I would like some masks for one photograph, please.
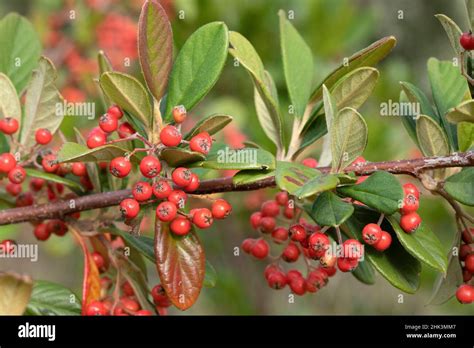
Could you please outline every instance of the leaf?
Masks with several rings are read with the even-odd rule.
[[[216,286],[217,280],[217,274],[215,269],[212,265],[211,263],[206,260],[205,269],[205,275],[203,283],[203,286],[208,288],[212,288]]]
[[[459,149],[462,153],[470,149],[474,144],[474,123],[462,122],[457,125],[457,126]]]
[[[363,153],[367,144],[367,126],[364,119],[355,109],[349,108],[344,108],[338,113],[333,122],[333,126],[330,128],[331,136],[332,168],[338,172],[354,161],[359,156]]]
[[[351,272],[353,276],[361,282],[368,285],[371,285],[375,283],[375,273],[373,267],[368,260],[363,260],[363,261],[359,261],[358,267],[353,271]]]
[[[273,170],[242,170],[240,171],[234,175],[232,180],[234,184],[239,185],[247,184],[251,183],[268,178],[272,177],[275,173],[275,171]]]
[[[324,115],[318,115],[315,119],[311,120],[312,122],[304,132],[302,143],[299,150],[300,151],[310,145],[323,136],[327,133],[327,127],[325,117]]]
[[[84,190],[82,186],[78,183],[77,182],[57,175],[45,172],[30,168],[24,168],[28,177],[32,177],[39,178],[43,179],[49,182],[54,182],[59,183],[74,189],[82,191]]]
[[[313,59],[311,50],[298,32],[286,17],[285,11],[279,10],[280,24],[280,35],[282,55],[284,73],[289,94],[292,103],[295,109],[296,116],[302,117],[311,94],[312,82],[314,72]]]
[[[164,119],[168,121],[171,119],[171,112],[174,106],[183,105],[189,111],[206,95],[216,82],[223,68],[227,57],[228,41],[228,31],[226,25],[222,22],[212,22],[201,27],[193,33],[185,43],[175,60],[169,82],[166,109],[164,113]]]
[[[465,101],[454,107],[448,110],[446,117],[448,121],[454,123],[465,122],[469,122],[474,123],[474,100],[470,99]]]
[[[8,77],[2,73],[0,73],[0,117],[9,117],[17,120],[21,125],[21,108],[19,99],[16,90],[14,86]],[[16,140],[18,132],[13,135]]]
[[[417,136],[421,151],[426,156],[442,156],[450,154],[450,148],[446,136],[444,132],[438,124],[431,118],[425,115],[420,115],[416,122],[416,128]]]
[[[47,281],[40,281],[35,281],[30,300],[26,309],[25,315],[35,315],[39,316],[50,315],[81,315],[81,306],[80,301],[72,291],[58,284]]]
[[[440,118],[434,109],[426,95],[419,88],[414,85],[407,82],[400,82],[402,89],[405,93],[407,98],[408,98],[409,102],[419,104],[419,110],[421,114],[427,115],[438,123],[440,122]],[[417,114],[412,116],[418,116]]]
[[[165,11],[158,1],[152,0],[145,2],[142,8],[138,25],[138,49],[141,68],[147,85],[153,96],[158,101],[162,98],[165,92],[170,72],[172,67],[173,49],[173,36],[171,26]]]
[[[151,127],[153,114],[152,109],[147,91],[139,81],[132,76],[118,72],[106,72],[101,75],[99,82],[102,89],[108,98],[115,104],[116,104],[126,111],[131,115],[136,118],[148,129]]]
[[[447,16],[443,14],[438,14],[434,16],[439,20],[446,32],[452,47],[454,51],[457,56],[461,54],[464,50],[459,43],[459,39],[462,34],[461,30],[458,26],[452,19]]]
[[[474,22],[474,1],[472,0],[465,0],[466,7],[469,19],[469,27],[472,31],[473,28]]]
[[[174,167],[182,166],[187,164],[205,160],[205,156],[203,154],[180,148],[164,148],[161,153],[161,159],[168,163],[169,166]]]
[[[408,134],[415,144],[419,147],[418,141],[416,133],[416,117],[419,115],[414,114],[410,114],[408,115],[403,116],[405,117],[401,117],[402,122]],[[400,105],[413,105],[408,99],[408,98],[406,94],[403,90],[401,91],[400,92],[399,101]],[[406,109],[410,111],[410,112],[415,110],[411,107]]]
[[[181,310],[185,310],[192,306],[196,301],[202,288],[205,274],[205,256],[203,248],[196,234],[192,231],[184,237],[179,237],[174,235],[170,232],[168,224],[162,224],[158,219],[155,228],[155,248],[156,264],[162,285],[171,302]]]
[[[323,144],[319,162],[321,166],[328,166],[333,160],[332,143],[332,135],[331,130],[333,127],[335,122],[334,119],[338,112],[335,99],[332,96],[328,89],[323,84],[323,102],[325,123],[327,131],[327,133],[323,140]]]
[[[101,75],[106,72],[112,71],[114,70],[112,66],[112,64],[107,56],[104,51],[100,50],[98,53],[97,60],[98,58],[99,71],[100,75]]]
[[[439,273],[434,283],[432,295],[427,304],[434,305],[440,305],[446,302],[454,296],[458,288],[463,282],[462,270],[461,265],[457,256],[452,255],[452,252],[450,252],[448,267],[446,275]]]
[[[448,262],[441,243],[437,237],[428,227],[423,221],[414,233],[408,234],[402,230],[399,224],[400,215],[398,214],[391,216],[386,216],[396,234],[400,242],[409,253],[423,263],[445,274],[448,266]]]
[[[382,229],[392,234],[392,243],[390,247],[383,252],[379,252],[373,248],[365,248],[365,260],[369,262],[384,278],[397,288],[408,293],[415,293],[419,287],[420,283],[420,279],[421,265],[418,260],[409,254],[402,246],[396,237],[386,219],[382,225]],[[361,232],[364,226],[369,223],[375,223],[379,217],[379,213],[375,212],[363,207],[356,206],[354,213],[346,222],[343,226],[343,230],[352,238],[362,240]]]
[[[275,169],[275,157],[269,152],[265,150],[253,148],[231,149],[227,147],[218,150],[214,153],[210,153],[205,161],[194,163],[193,166],[213,169],[236,170],[247,170],[251,169],[256,170],[268,170]]]
[[[294,193],[297,198],[300,199],[306,198],[315,194],[326,191],[334,189],[338,185],[339,181],[337,175],[327,174],[321,174],[323,175],[316,176],[307,181],[305,184]]]
[[[352,71],[360,67],[375,66],[380,61],[388,55],[397,42],[394,36],[387,36],[373,43],[369,46],[360,51],[357,52],[349,58],[346,64],[341,64],[337,69],[330,73],[313,93],[310,99],[310,102],[314,102],[318,100],[322,97],[322,85],[324,84],[329,89],[343,76]]]
[[[275,177],[277,185],[280,189],[286,191],[291,194],[295,194],[302,186],[312,178],[318,176],[322,175],[318,170],[304,166],[304,165],[296,163],[281,161],[277,161],[276,169],[275,173]]]
[[[326,191],[320,194],[314,202],[311,209],[311,217],[321,226],[330,226],[334,227],[342,225],[353,213],[354,211],[352,204],[344,202],[344,201],[332,192]]]
[[[229,115],[219,114],[214,114],[209,116],[198,121],[192,129],[187,134],[184,138],[187,140],[191,139],[194,136],[202,132],[206,132],[212,135],[223,129],[225,126],[231,122],[233,118]]]
[[[403,200],[404,195],[402,187],[394,175],[382,171],[378,171],[369,176],[364,182],[356,185],[341,187],[338,188],[338,192],[361,202],[368,206],[388,215],[392,214],[399,210],[399,206]]]
[[[0,275],[0,315],[22,315],[24,312],[31,295],[33,285],[31,279],[25,276],[21,276],[13,273],[2,273]]]
[[[53,134],[57,131],[65,115],[57,111],[57,106],[62,104],[64,100],[55,85],[55,81],[57,77],[56,69],[51,61],[45,57],[41,57],[37,68],[33,71],[26,95],[25,110],[25,115],[23,119],[20,140],[25,149],[29,149],[36,144],[35,135],[35,131],[40,128],[44,128],[49,130]]]
[[[62,163],[73,162],[98,162],[109,161],[117,157],[123,156],[128,153],[128,151],[117,146],[113,145],[106,145],[92,149],[87,148],[86,146],[71,142],[65,142],[59,152],[57,157],[58,161]],[[131,156],[130,159],[133,162],[138,162],[137,156]]]
[[[2,53],[0,56],[0,71],[9,77],[16,89],[18,96],[22,94],[30,79],[32,70],[37,66],[38,60],[40,58],[41,46],[37,31],[27,19],[15,13],[10,13],[0,21],[0,46],[2,49]]]
[[[446,179],[444,186],[444,188],[448,194],[461,203],[470,206],[474,206],[474,168],[465,168],[458,173],[453,175]]]
[[[93,186],[93,191],[97,193],[102,191],[102,187],[99,175],[99,169],[96,163],[92,162],[86,162],[87,174]],[[77,143],[81,145],[86,146],[86,141],[79,130],[74,126],[74,130],[76,137]],[[107,175],[110,184],[116,182],[120,179],[112,175]],[[112,186],[110,189],[113,190]]]

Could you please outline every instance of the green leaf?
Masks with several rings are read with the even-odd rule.
[[[462,34],[462,32],[458,25],[450,18],[443,14],[438,14],[434,16],[439,20],[446,32],[452,47],[456,55],[457,56],[461,54],[464,50],[459,43],[459,39]]]
[[[213,169],[238,170],[270,170],[275,168],[275,157],[269,152],[265,150],[252,148],[232,149],[225,147],[226,148],[220,149],[213,153],[210,153],[205,161],[197,162],[192,166]]]
[[[448,110],[446,117],[448,121],[454,123],[465,122],[469,122],[474,123],[474,100],[470,99],[465,101],[454,107]]]
[[[368,260],[363,260],[363,261],[359,261],[358,267],[353,271],[351,272],[353,276],[361,282],[368,285],[371,285],[375,283],[375,273],[373,267]]]
[[[62,163],[73,162],[96,162],[109,161],[117,157],[123,156],[128,153],[128,151],[117,146],[113,145],[106,145],[92,149],[87,148],[86,146],[71,142],[67,142],[63,144],[63,145],[58,154],[58,161]],[[130,161],[134,162],[138,162],[137,156],[131,156]]]
[[[465,0],[466,7],[469,19],[469,27],[472,31],[474,24],[474,1],[472,0]]]
[[[331,150],[331,145],[333,141],[331,129],[333,129],[335,121],[334,120],[338,112],[335,100],[325,85],[323,85],[323,102],[325,123],[327,130],[327,135],[325,136],[322,148],[322,152],[320,156],[320,162],[319,160],[321,166],[327,166],[334,160],[333,156],[334,154]]]
[[[313,203],[310,216],[321,226],[330,226],[334,227],[339,226],[345,222],[354,212],[354,207],[349,203],[344,202],[343,200],[332,192],[326,191],[321,193]]]
[[[253,46],[244,36],[239,33],[234,31],[229,31],[229,43],[230,41],[229,53],[237,59],[239,63],[243,65],[248,72],[249,72],[261,85],[264,79],[264,73],[265,69],[260,57],[257,52]]]
[[[409,234],[403,231],[399,224],[400,215],[398,214],[391,216],[386,216],[396,234],[400,242],[409,253],[423,263],[445,274],[448,266],[448,262],[441,243],[437,237],[428,227],[423,221],[414,233]]]
[[[52,315],[81,315],[81,303],[79,298],[70,290],[58,284],[47,281],[36,281],[34,284],[30,300],[25,311],[25,315],[35,315],[39,316]]]
[[[261,180],[272,177],[275,173],[275,171],[273,170],[241,170],[233,176],[233,183],[235,184],[239,184],[239,185],[252,183]]]
[[[311,50],[298,32],[286,17],[285,11],[279,10],[280,24],[280,33],[282,56],[284,73],[291,102],[295,109],[296,116],[302,117],[309,99],[311,92],[314,66],[312,54]]]
[[[8,77],[2,73],[0,73],[0,117],[9,117],[17,120],[21,125],[21,108],[19,99],[16,90],[14,86]],[[15,139],[18,137],[18,132],[13,135]]]
[[[158,1],[153,0],[151,1],[146,1],[142,8],[138,26],[138,48],[141,68],[148,87],[154,97],[158,101],[163,97],[168,82],[168,78],[172,67],[173,51],[173,38],[171,26],[165,11]]]
[[[474,123],[462,122],[460,122],[457,126],[459,149],[462,152],[469,150],[474,144]]]
[[[166,110],[164,114],[164,118],[169,121],[171,118],[171,112],[174,106],[183,105],[189,111],[206,95],[216,82],[223,68],[227,56],[228,42],[228,31],[226,25],[222,22],[212,22],[201,27],[191,35],[182,48],[175,60],[170,78],[168,90]]]
[[[338,172],[354,161],[359,156],[363,153],[367,144],[367,126],[364,119],[355,109],[349,108],[343,108],[337,115],[330,130],[331,134],[332,168]]]
[[[56,69],[51,61],[45,57],[41,57],[37,68],[33,72],[26,95],[25,110],[25,116],[23,119],[20,140],[25,149],[29,149],[36,144],[35,135],[36,130],[40,128],[44,128],[49,130],[53,134],[57,131],[65,115],[57,111],[57,106],[63,104],[63,98],[54,84],[57,77]]]
[[[341,64],[337,69],[330,73],[313,93],[309,102],[314,102],[318,100],[322,97],[322,85],[324,84],[329,89],[343,76],[352,71],[360,67],[375,66],[380,61],[388,55],[397,42],[394,36],[387,36],[373,43],[369,46],[351,56],[346,64]]]
[[[153,114],[152,109],[147,91],[137,79],[130,75],[118,72],[106,72],[101,75],[99,82],[102,89],[108,98],[115,104],[116,104],[126,111],[131,115],[136,118],[148,129],[151,127]]]
[[[404,115],[401,119],[404,126],[406,130],[410,137],[417,146],[419,147],[418,141],[416,133],[416,120],[417,114],[412,114],[408,115]],[[400,91],[399,101],[400,105],[415,105],[413,104],[409,104],[411,103],[403,89],[402,91]],[[411,107],[406,109],[410,112],[415,110]]]
[[[294,193],[298,199],[302,199],[313,195],[322,192],[334,189],[339,183],[337,175],[327,174],[323,174],[318,176],[313,177],[309,180],[300,188]]]
[[[338,188],[338,191],[345,196],[350,197],[363,203],[370,207],[388,215],[392,214],[399,210],[399,206],[403,200],[404,195],[402,187],[394,175],[386,172],[378,171],[371,175],[362,183],[355,185],[342,187]]]
[[[420,278],[421,266],[420,262],[406,251],[395,236],[389,223],[385,220],[381,227],[392,235],[392,243],[390,247],[383,252],[379,252],[373,248],[365,248],[365,260],[369,262],[377,271],[395,287],[407,293],[415,293],[419,287],[420,283]],[[362,236],[361,232],[364,226],[369,223],[375,223],[379,217],[379,213],[373,211],[363,207],[356,206],[354,213],[346,222],[342,227],[344,231],[352,238],[362,240]]]
[[[205,275],[204,279],[203,284],[204,287],[211,288],[215,287],[215,286],[217,282],[217,274],[215,269],[211,263],[206,260],[205,269]]]
[[[219,114],[214,114],[209,116],[198,121],[193,128],[189,131],[185,137],[186,141],[190,139],[194,136],[202,132],[206,132],[212,135],[223,129],[226,125],[232,122],[233,117],[229,115]]]
[[[0,315],[22,315],[24,312],[30,298],[33,284],[30,277],[26,276],[22,276],[15,273],[10,273],[0,272]]]
[[[474,206],[474,168],[464,168],[462,171],[447,178],[444,187],[445,191],[455,199],[463,204],[470,206]]]
[[[317,117],[311,120],[311,124],[308,127],[304,132],[302,143],[299,150],[300,151],[310,145],[323,136],[327,133],[327,127],[325,117],[324,115],[318,115]]]
[[[205,160],[205,156],[198,152],[194,152],[186,149],[178,148],[164,148],[161,153],[161,159],[165,161],[169,166],[174,167],[182,166],[187,164]]]
[[[2,49],[2,53],[0,56],[0,71],[9,77],[16,89],[18,95],[21,95],[28,83],[33,69],[37,66],[41,51],[41,46],[37,31],[27,19],[15,13],[11,13],[4,17],[0,22],[0,46]]]
[[[77,182],[57,175],[49,173],[45,173],[45,172],[30,168],[25,168],[28,177],[32,177],[44,179],[49,182],[54,182],[62,184],[74,189],[82,191],[84,191],[83,187],[78,183]]]
[[[409,101],[410,102],[419,104],[420,113],[430,116],[434,120],[438,123],[440,122],[440,118],[433,107],[431,103],[425,94],[419,88],[412,84],[407,82],[400,82],[402,89],[405,93]],[[413,116],[418,116],[417,114]]]
[[[454,256],[451,251],[449,254],[449,262],[447,271],[446,275],[439,273],[434,283],[432,295],[427,304],[434,305],[440,305],[446,302],[454,296],[458,288],[463,282],[462,270],[460,262],[458,256]],[[459,240],[457,239],[456,243],[459,247]]]
[[[98,58],[99,72],[101,76],[104,72],[114,71],[113,70],[112,64],[107,56],[104,51],[100,50],[98,53],[97,60]]]
[[[446,136],[444,132],[438,124],[431,118],[425,115],[420,115],[416,122],[416,128],[417,136],[421,151],[426,156],[439,156],[448,155],[450,152],[450,148]]]
[[[280,189],[286,191],[291,194],[295,194],[302,186],[312,178],[318,176],[322,175],[318,170],[304,166],[304,165],[296,163],[281,161],[277,161],[276,169],[275,173],[275,177],[277,185]]]

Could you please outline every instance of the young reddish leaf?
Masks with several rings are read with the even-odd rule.
[[[143,5],[139,21],[138,47],[141,67],[147,85],[154,97],[159,101],[165,92],[168,81],[169,74],[172,66],[173,46],[173,39],[171,26],[165,11],[157,1],[153,0],[149,0]]]
[[[101,287],[100,284],[100,278],[99,271],[89,251],[85,240],[76,229],[71,226],[69,227],[74,237],[80,246],[84,254],[84,271],[83,280],[82,303],[82,314],[85,315],[86,308],[91,301],[99,300]]]
[[[170,232],[168,224],[163,224],[157,220],[155,226],[155,249],[156,263],[161,283],[170,299],[173,304],[181,310],[185,310],[192,306],[196,301],[202,288],[205,274],[205,256],[203,248],[196,234],[192,230],[187,236],[181,237],[175,236]]]

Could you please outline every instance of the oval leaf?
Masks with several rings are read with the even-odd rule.
[[[275,157],[268,151],[261,149],[252,148],[232,149],[225,147],[226,148],[220,149],[213,153],[210,153],[205,161],[197,162],[191,166],[200,167],[211,169],[236,170],[268,170],[275,169]]]
[[[212,135],[223,129],[223,128],[233,120],[232,116],[228,115],[218,114],[214,114],[200,120],[195,125],[192,129],[185,137],[186,141],[190,139],[197,134],[202,132],[206,132]]]
[[[349,203],[342,201],[342,199],[333,193],[328,191],[327,191],[320,194],[313,204],[311,210],[311,217],[321,226],[333,226],[331,227],[339,226],[343,223],[352,215],[354,211],[354,207]]]
[[[426,156],[442,156],[450,154],[450,148],[446,136],[444,132],[438,124],[431,118],[425,115],[420,115],[416,122],[416,130],[417,136],[421,151]]]
[[[35,315],[39,316],[50,315],[81,315],[81,306],[80,301],[72,291],[58,284],[47,281],[36,281],[34,284],[32,294],[26,310],[25,315]]]
[[[21,108],[19,99],[16,90],[14,86],[8,77],[2,73],[0,73],[0,117],[8,117],[16,119],[21,124]],[[16,139],[18,132],[13,135]]]
[[[326,174],[321,174],[323,175],[316,176],[312,178],[308,181],[300,188],[295,192],[295,196],[299,199],[302,199],[324,191],[332,190],[339,184],[339,180],[336,175]]]
[[[474,146],[474,123],[462,122],[458,124],[457,129],[457,130],[459,149],[462,152],[468,151],[470,149]]]
[[[458,25],[450,18],[443,14],[438,14],[434,16],[439,20],[446,32],[452,47],[456,55],[459,56],[464,50],[459,43],[459,39],[462,34],[462,32]]]
[[[0,315],[22,315],[24,312],[30,298],[33,285],[31,279],[28,277],[10,273],[0,273]]]
[[[257,181],[271,177],[275,174],[275,170],[241,170],[233,176],[233,183],[239,185],[252,183]]]
[[[291,194],[295,194],[302,186],[312,178],[322,175],[318,170],[296,163],[282,161],[278,161],[276,167],[275,177],[277,185],[280,189],[286,191]]]
[[[447,178],[447,179],[444,185],[444,188],[448,194],[458,201],[466,205],[474,206],[474,168],[465,168],[460,172]]]
[[[34,169],[30,168],[24,168],[26,172],[28,177],[32,177],[39,178],[43,179],[49,182],[54,182],[59,183],[74,189],[82,191],[84,190],[82,186],[78,183],[74,181],[54,174],[48,173]]]
[[[205,156],[199,152],[195,152],[180,148],[164,148],[161,152],[161,159],[168,163],[171,167],[175,167],[182,166],[187,164],[205,160]]]
[[[463,283],[462,268],[458,256],[454,256],[451,251],[449,258],[449,262],[447,271],[446,275],[441,273],[437,277],[433,287],[433,292],[428,304],[436,305],[440,305],[446,302],[454,296],[458,288]],[[459,245],[459,240],[457,240],[457,245]]]
[[[119,156],[123,156],[129,152],[126,150],[114,145],[106,145],[92,149],[87,148],[86,146],[71,142],[66,142],[59,151],[58,156],[58,161],[62,163],[73,162],[96,162],[109,161]],[[130,159],[133,162],[138,162],[137,156],[131,156]]]
[[[361,282],[368,285],[371,285],[375,283],[375,273],[373,267],[368,260],[363,260],[363,261],[359,261],[358,267],[353,271],[351,272],[353,276]]]
[[[181,310],[185,310],[192,306],[196,301],[202,288],[205,274],[205,257],[203,248],[196,234],[192,231],[187,235],[183,237],[179,237],[174,235],[170,232],[168,224],[162,224],[158,219],[155,228],[155,248],[156,264],[157,268],[163,288],[173,304]]]
[[[448,121],[454,123],[465,122],[469,122],[474,123],[474,100],[467,100],[452,108],[447,111],[446,117]]]

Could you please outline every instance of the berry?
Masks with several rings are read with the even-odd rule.
[[[105,260],[103,256],[98,252],[93,252],[91,255],[92,258],[98,269],[100,270],[104,269],[105,265]]]
[[[301,242],[305,240],[306,240],[306,230],[303,226],[299,224],[296,224],[291,226],[290,227],[288,231],[289,231],[289,235],[292,241]]]
[[[372,223],[368,224],[363,228],[362,233],[362,237],[366,244],[373,245],[375,244],[379,241],[381,237],[382,231],[379,225]]]
[[[47,240],[50,236],[51,234],[47,228],[47,225],[43,223],[39,223],[35,228],[33,232],[35,236],[38,240],[43,241]]]
[[[135,312],[139,310],[140,308],[140,306],[137,301],[134,300],[127,297],[122,297],[120,300],[120,304],[122,308],[123,308],[127,311],[131,312]]]
[[[276,225],[276,222],[274,218],[272,217],[262,217],[260,221],[260,228],[262,233],[272,233]]]
[[[108,114],[113,117],[117,119],[121,119],[123,116],[123,112],[120,107],[116,105],[113,105],[108,108],[107,113]]]
[[[232,207],[226,200],[222,199],[217,199],[217,200],[213,202],[211,209],[212,215],[215,219],[223,219],[227,217],[231,212],[232,211]]]
[[[466,32],[462,34],[459,40],[459,41],[461,45],[465,50],[469,51],[474,49],[474,40],[471,32]]]
[[[327,252],[320,258],[320,263],[323,268],[329,268],[334,267],[337,261],[337,257],[334,254]]]
[[[38,144],[45,145],[51,142],[52,138],[52,134],[51,133],[48,129],[42,128],[38,129],[37,129],[35,133],[35,139]]]
[[[199,208],[201,209],[197,209],[193,215],[192,222],[198,227],[202,229],[205,229],[211,226],[213,222],[213,217],[212,213],[209,209],[205,208]]]
[[[282,206],[286,206],[288,204],[289,198],[288,193],[285,191],[280,191],[282,192],[278,192],[275,197],[275,201],[276,201],[278,205]]]
[[[45,180],[40,178],[32,178],[30,182],[30,189],[35,192],[37,192],[41,190],[45,183]]]
[[[124,122],[120,124],[117,130],[117,132],[119,136],[119,138],[123,139],[129,137],[135,133],[135,130],[131,124],[127,122]]]
[[[421,218],[417,213],[413,212],[409,214],[407,214],[402,216],[400,220],[400,225],[403,230],[407,233],[411,233],[415,231],[419,226],[421,223]]]
[[[87,140],[87,146],[91,149],[99,147],[105,145],[106,141],[106,136],[104,132],[101,130],[99,131],[95,130],[97,131],[93,131],[88,135]]]
[[[463,282],[469,282],[472,278],[472,273],[465,269],[463,269],[462,274],[463,278]]]
[[[110,162],[109,166],[109,170],[111,174],[119,178],[123,178],[127,176],[130,173],[132,166],[128,158],[122,157],[116,157]]]
[[[46,227],[49,233],[53,233],[59,236],[63,236],[67,233],[68,229],[66,223],[61,220],[55,219],[57,220],[51,220],[46,223]]]
[[[99,126],[101,130],[107,133],[111,133],[118,129],[118,120],[117,118],[112,116],[107,113],[106,113],[99,118]]]
[[[261,212],[263,217],[269,216],[272,217],[276,217],[280,212],[280,207],[276,201],[270,200],[265,202],[264,202],[261,207]]]
[[[8,117],[3,119],[0,122],[0,130],[5,134],[9,135],[13,134],[18,130],[19,126],[19,124],[17,120],[13,118]]]
[[[87,169],[85,163],[81,162],[76,162],[72,164],[72,174],[79,177],[86,176],[87,174]]]
[[[328,248],[329,248],[330,243],[329,239],[325,234],[318,232],[317,232],[310,235],[308,240],[309,246],[319,257],[323,256]]]
[[[254,212],[250,217],[250,223],[253,228],[256,229],[260,226],[260,221],[261,223],[262,216],[261,212]]]
[[[401,214],[404,215],[412,213],[417,211],[419,207],[419,202],[417,198],[413,195],[409,194],[410,195],[406,195],[403,201],[403,204],[400,210]]]
[[[155,286],[154,286],[151,291],[151,295],[155,304],[160,306],[161,307],[168,307],[170,306],[169,299],[163,287],[159,284]]]
[[[251,238],[248,238],[244,240],[241,245],[242,250],[247,253],[250,253],[252,248],[255,243],[255,240]]]
[[[104,316],[108,314],[108,312],[105,306],[102,302],[98,301],[92,301],[87,305],[86,310],[86,315],[89,316]]]
[[[352,163],[351,165],[358,166],[367,162],[365,158],[362,156],[358,156]]]
[[[151,311],[142,309],[143,310],[139,310],[134,314],[137,316],[151,316],[154,314]]]
[[[172,179],[173,181],[177,186],[184,187],[190,184],[191,182],[191,177],[192,173],[189,169],[182,167],[177,167],[172,173]]]
[[[12,196],[15,197],[19,195],[22,191],[22,186],[19,184],[15,184],[10,182],[10,183],[7,184],[5,188],[8,193]]]
[[[15,241],[8,239],[0,242],[0,251],[5,254],[8,255],[12,253],[13,253],[16,244]]]
[[[173,118],[175,122],[175,123],[179,124],[183,122],[186,118],[187,114],[186,108],[182,105],[178,105],[180,106],[175,106],[172,111]]]
[[[150,184],[146,182],[139,182],[134,185],[134,186],[132,190],[132,194],[135,199],[140,202],[149,200],[152,196],[153,192],[152,188]]]
[[[286,276],[283,272],[279,271],[273,271],[268,275],[267,280],[269,287],[278,290],[278,289],[282,289],[286,286],[287,282],[287,280]]]
[[[303,278],[302,274],[298,270],[294,269],[287,271],[287,279],[290,281],[294,279],[301,278]]]
[[[209,152],[212,146],[212,139],[208,132],[203,132],[198,134],[191,138],[189,145],[190,149],[193,151],[201,153],[205,155],[207,155]]]
[[[294,294],[301,296],[305,294],[306,290],[306,282],[304,278],[302,277],[295,277],[290,280],[289,283],[288,283],[291,290]]]
[[[407,183],[403,185],[403,188],[405,196],[410,195],[410,194],[414,196],[418,199],[419,199],[420,195],[420,193],[416,186],[414,184],[410,183]]]
[[[466,270],[470,272],[472,274],[474,274],[474,254],[469,254],[465,259],[465,266],[464,266]]]
[[[464,243],[469,244],[473,243],[474,228],[470,228],[469,230],[467,229],[463,230],[462,233],[462,239]]]
[[[473,302],[474,300],[474,287],[470,285],[464,284],[457,289],[456,293],[456,297],[459,302],[463,304],[468,304]]]
[[[131,285],[127,280],[122,286],[123,293],[127,296],[134,296],[135,294],[135,293],[132,286]]]
[[[179,208],[184,208],[187,198],[187,196],[185,192],[180,190],[172,190],[168,196],[168,201],[172,202],[173,203]]]
[[[179,145],[182,139],[182,136],[180,132],[176,127],[169,125],[168,125],[161,130],[160,135],[160,139],[163,145],[173,147],[171,146],[175,146]]]
[[[318,164],[317,160],[313,158],[307,158],[302,161],[302,163],[303,165],[311,168],[316,168]]]
[[[20,194],[17,198],[15,203],[16,207],[24,207],[33,205],[34,201],[33,196],[31,192],[27,192]]]
[[[57,171],[59,169],[59,165],[55,155],[51,155],[46,155],[42,160],[42,166],[45,172],[49,173],[53,173]]]
[[[284,250],[281,256],[283,260],[290,263],[298,260],[300,253],[300,251],[298,247],[295,243],[290,242]]]
[[[391,244],[392,240],[391,234],[385,231],[382,231],[380,236],[380,240],[377,243],[373,244],[373,246],[376,250],[381,251],[383,251],[389,248]]]
[[[153,188],[153,194],[159,199],[163,199],[168,197],[173,190],[172,189],[171,185],[165,180],[160,180],[154,184],[152,190]]]
[[[157,206],[156,211],[156,215],[159,220],[164,222],[168,222],[176,218],[177,212],[177,207],[174,203],[167,201],[163,202],[162,202]]]
[[[358,260],[362,257],[363,253],[363,247],[360,242],[354,239],[347,239],[343,244],[344,257],[348,259],[355,260],[353,259]]]
[[[155,177],[160,173],[161,169],[161,164],[159,160],[155,157],[150,155],[146,155],[141,161],[139,167],[141,172],[143,176],[147,178],[151,178]]]
[[[337,261],[337,265],[340,271],[344,272],[348,272],[352,271],[357,267],[358,263],[357,259],[352,259],[346,258],[342,257],[344,258],[338,258]]]
[[[272,237],[275,243],[280,244],[284,242],[288,239],[289,234],[287,229],[281,227],[277,227],[279,228],[274,229],[272,233]]]
[[[184,187],[184,190],[187,192],[193,192],[197,190],[199,188],[200,184],[199,178],[197,174],[193,173],[191,173],[191,181],[188,185]]]
[[[171,231],[175,234],[181,236],[188,234],[191,229],[191,223],[186,217],[178,216],[171,222],[170,227]]]
[[[123,218],[130,219],[135,218],[138,214],[140,210],[140,208],[139,203],[134,199],[128,198],[123,200],[120,204],[120,210]]]
[[[264,240],[262,239],[258,239],[253,245],[250,251],[253,256],[258,259],[263,259],[267,257],[269,253],[269,247],[268,243]]]
[[[292,219],[294,216],[295,212],[295,208],[288,205],[284,208],[283,215],[288,219]]]
[[[473,252],[473,250],[471,246],[467,244],[462,244],[464,245],[461,245],[459,253],[459,257],[461,261],[464,261],[469,254]]]
[[[17,166],[8,172],[8,177],[11,183],[16,184],[20,184],[25,180],[26,176],[26,171],[21,166]]]
[[[7,173],[11,170],[16,166],[17,162],[15,158],[12,154],[8,153],[4,153],[0,155],[0,172]]]

